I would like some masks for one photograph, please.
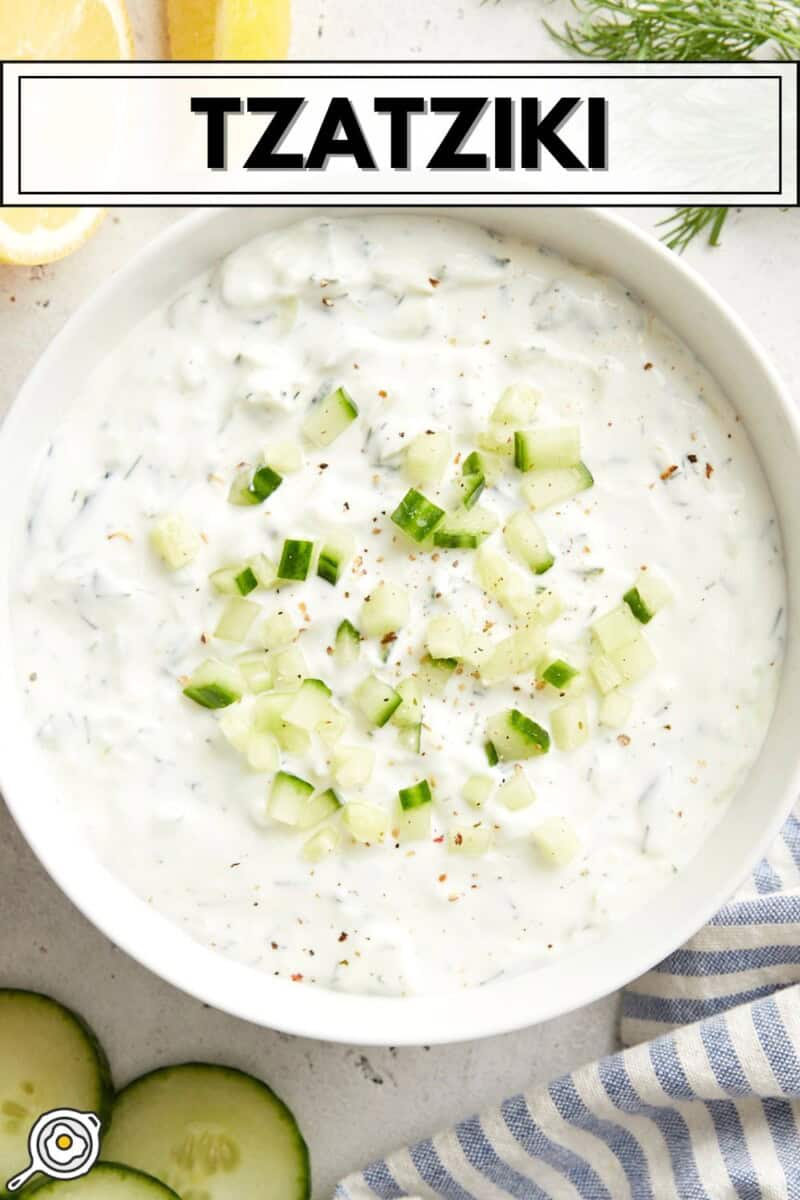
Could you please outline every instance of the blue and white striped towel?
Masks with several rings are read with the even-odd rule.
[[[389,1200],[409,1196],[450,1200],[619,1200],[628,1196],[637,1200],[775,1200],[800,1196],[800,983],[800,820],[796,809],[771,852],[737,896],[695,938],[623,992],[621,1037],[625,1050],[503,1103],[500,1107],[381,1160],[339,1184],[335,1200]]]

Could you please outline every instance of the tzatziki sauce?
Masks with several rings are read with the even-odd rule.
[[[33,730],[55,781],[54,797],[112,873],[194,939],[240,962],[279,977],[363,993],[413,995],[470,987],[532,968],[602,933],[659,891],[704,846],[759,753],[775,702],[784,638],[785,583],[778,524],[766,482],[744,429],[728,401],[688,348],[624,286],[540,248],[462,221],[413,214],[304,219],[241,247],[147,318],[91,373],[42,450],[12,579],[16,657]],[[337,740],[312,733],[280,747],[280,769],[344,804],[319,826],[332,829],[330,853],[309,857],[304,848],[319,829],[300,830],[270,814],[275,767],[255,768],[222,731],[230,707],[208,708],[183,694],[203,661],[230,663],[263,647],[262,621],[277,613],[291,619],[298,680],[323,680],[343,727]],[[501,396],[535,396],[534,430],[577,429],[589,486],[532,513],[522,490],[537,473],[514,466],[515,417],[505,426],[512,452],[489,442]],[[601,723],[604,697],[591,678],[596,620],[620,608],[636,581],[654,578],[669,598],[639,630],[653,656],[648,670],[617,689],[627,704],[617,725]],[[500,554],[533,600],[559,597],[544,626],[545,647],[537,664],[487,683],[480,664],[521,621],[475,571],[478,555]],[[473,513],[489,521],[478,548],[413,541],[392,518],[411,487],[448,513],[471,452],[492,465]],[[424,683],[417,746],[394,714],[381,725],[353,700],[370,674],[391,692],[424,669],[429,622],[451,617],[466,639],[436,686]],[[209,576],[258,555],[277,565],[287,540],[315,544],[306,579],[261,581],[245,597],[260,613],[240,643],[214,636],[231,595],[218,593]],[[552,736],[546,753],[489,764],[487,725],[509,709]],[[544,663],[559,659],[580,672],[582,716],[573,749],[556,744],[554,711],[571,697],[540,678]],[[510,552],[503,530],[518,510],[533,515],[554,563],[538,575]],[[358,412],[327,445],[304,435],[304,422],[339,388]],[[389,586],[404,597],[408,612],[386,637],[364,634],[364,602]],[[430,789],[426,835],[413,839],[396,832],[398,793],[423,781]],[[281,483],[262,502],[230,503],[234,481],[269,460],[277,446]],[[197,536],[188,562],[171,570],[151,536],[167,514]],[[414,483],[407,447],[435,433],[448,451],[440,480]],[[369,777],[342,788],[331,773],[337,745],[371,751]],[[317,554],[332,530],[353,545],[335,584],[317,574]],[[351,803],[384,811],[383,840],[353,837],[345,815]],[[336,632],[344,619],[361,632],[354,662],[336,656]],[[525,802],[506,804],[502,783],[522,779]],[[463,792],[474,776],[490,780],[477,806]],[[563,836],[555,849],[537,834],[555,821]],[[246,694],[235,711],[246,714],[264,701]]]

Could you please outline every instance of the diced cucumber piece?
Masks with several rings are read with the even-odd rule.
[[[448,835],[448,848],[451,852],[470,857],[479,857],[487,853],[490,848],[492,839],[491,830],[482,826],[460,824],[453,826]]]
[[[507,709],[493,716],[487,724],[488,737],[494,748],[499,760],[506,761],[521,760],[547,753],[550,746],[550,736],[546,730],[536,722],[517,709]]]
[[[401,843],[426,840],[430,837],[431,827],[431,805],[425,805],[404,809],[398,800],[397,811],[394,818],[391,833]]]
[[[301,811],[296,827],[301,830],[307,830],[319,824],[338,811],[342,806],[341,801],[335,791],[331,787],[321,791],[317,792],[307,800]]]
[[[273,734],[281,748],[290,753],[301,754],[307,752],[311,746],[311,740],[308,732],[292,725],[285,721],[285,712],[297,693],[285,692],[273,692],[260,695],[256,700],[253,711],[253,727],[257,730]]]
[[[497,793],[498,802],[511,811],[518,811],[528,807],[536,800],[536,795],[522,768],[516,768],[514,773],[499,786]]]
[[[672,594],[669,588],[661,581],[655,578],[648,573],[641,572],[635,585],[624,594],[623,599],[630,609],[633,616],[642,624],[649,623],[653,616],[671,600]]]
[[[409,604],[408,593],[404,588],[386,581],[381,581],[364,601],[361,612],[361,627],[367,637],[381,637],[397,631],[407,623],[409,616]]]
[[[364,844],[381,844],[385,839],[388,828],[388,822],[387,815],[383,809],[371,804],[360,802],[349,802],[342,809],[342,820],[354,839]]]
[[[164,515],[155,522],[150,531],[150,542],[152,547],[169,569],[176,570],[185,566],[195,558],[202,544],[201,538],[185,518],[178,514],[172,513]]]
[[[627,606],[623,604],[598,619],[591,626],[594,635],[605,654],[609,655],[628,643],[634,641],[639,635],[640,631],[638,623]]]
[[[295,775],[282,771],[278,771],[273,781],[270,794],[268,809],[270,815],[275,821],[295,827],[299,825],[304,808],[314,791],[313,784]]]
[[[458,617],[450,614],[432,618],[428,623],[425,638],[425,645],[432,659],[452,658],[459,659],[463,656],[465,644],[465,629]]]
[[[503,595],[512,572],[511,563],[507,558],[492,547],[482,546],[475,557],[474,564],[477,581],[483,589],[493,595],[498,599]]]
[[[554,659],[542,672],[542,679],[558,690],[563,690],[581,673],[563,659]]]
[[[317,575],[330,584],[334,586],[338,583],[339,578],[352,558],[355,550],[355,540],[352,534],[346,531],[327,535],[322,544],[319,553],[317,567]]]
[[[304,464],[304,456],[302,447],[297,442],[289,441],[282,441],[273,444],[268,447],[264,455],[264,462],[276,472],[282,475],[293,473],[301,469]]]
[[[254,575],[258,586],[262,588],[270,588],[276,581],[277,577],[275,564],[263,554],[256,554],[245,560],[245,567],[250,569]]]
[[[413,726],[404,726],[399,728],[398,733],[398,740],[400,744],[413,753],[417,754],[421,753],[422,725],[422,721]]]
[[[480,432],[476,435],[475,439],[480,449],[500,463],[507,463],[513,460],[514,443],[512,430],[504,424],[492,423],[488,429]]]
[[[290,581],[302,581],[306,579],[310,568],[314,545],[312,541],[296,539],[285,539],[283,546],[277,573],[279,579]]]
[[[286,612],[282,610],[278,610],[265,619],[259,630],[259,640],[266,650],[279,650],[289,646],[296,639],[298,631]]]
[[[347,619],[343,619],[338,626],[335,638],[335,659],[338,665],[342,667],[351,666],[359,659],[360,651],[361,635],[352,623]]]
[[[331,444],[358,417],[358,408],[344,387],[340,387],[312,408],[302,427],[304,435],[314,446],[322,448]]]
[[[396,690],[401,697],[402,702],[393,715],[394,723],[405,728],[418,728],[421,722],[423,705],[423,690],[420,680],[414,677],[407,677],[399,683]]]
[[[246,689],[245,682],[237,667],[212,658],[204,662],[193,672],[183,690],[183,694],[202,706],[211,709],[224,708],[240,700]]]
[[[231,504],[239,506],[253,506],[262,504],[282,484],[282,476],[270,466],[262,465],[254,470],[248,467],[238,471],[233,480],[228,495],[228,499]]]
[[[481,679],[488,685],[492,685],[521,673],[536,670],[547,653],[547,644],[545,632],[541,627],[534,623],[500,641],[480,666]]]
[[[473,451],[463,460],[462,467],[462,476],[479,475],[485,475],[484,461],[481,455],[477,451]]]
[[[524,471],[573,467],[580,463],[580,432],[577,426],[565,426],[560,428],[517,430],[514,435],[515,464],[518,469]]]
[[[408,810],[431,804],[433,798],[428,780],[424,779],[411,786],[399,790],[398,795],[400,805],[403,810]]]
[[[245,641],[254,622],[261,610],[258,604],[240,597],[232,597],[227,602],[221,614],[214,633],[215,637],[221,640],[240,643]]]
[[[429,431],[416,436],[408,445],[405,452],[405,472],[412,483],[421,485],[436,484],[441,480],[453,455],[450,433]]]
[[[626,683],[636,683],[655,667],[657,659],[650,645],[640,633],[637,638],[609,653],[609,657]]]
[[[587,743],[590,731],[587,705],[583,697],[565,703],[553,709],[550,715],[553,739],[557,747],[563,751],[571,751]]]
[[[402,697],[395,689],[371,674],[363,680],[356,688],[353,694],[353,699],[357,707],[370,722],[376,726],[381,727],[385,725],[402,702]]]
[[[486,483],[486,479],[482,472],[464,473],[455,483],[456,494],[459,503],[468,510],[474,507],[484,490]]]
[[[29,1163],[27,1138],[32,1126],[39,1116],[52,1110],[67,1107],[96,1114],[104,1126],[109,1116],[113,1091],[108,1061],[94,1034],[79,1017],[46,996],[26,991],[2,989],[0,993],[0,1132],[0,1189]],[[27,1188],[22,1194],[28,1196],[31,1190]]]
[[[234,564],[216,570],[209,575],[209,580],[216,591],[221,594],[235,596],[241,594],[238,582],[238,577],[242,570],[242,564]]]
[[[531,386],[523,384],[514,384],[509,386],[504,390],[491,415],[491,422],[506,426],[515,426],[526,425],[534,420],[540,398],[540,392]]]
[[[236,656],[235,662],[246,682],[248,691],[252,694],[259,694],[270,689],[274,682],[273,661],[268,653],[264,651],[253,651],[240,654]]]
[[[252,730],[248,738],[246,748],[246,756],[248,764],[253,770],[275,772],[280,764],[280,749],[276,738],[270,733]]]
[[[362,788],[368,783],[373,771],[375,759],[375,751],[369,746],[349,746],[337,745],[332,755],[331,768],[335,781],[345,790]]]
[[[589,669],[596,685],[601,694],[605,695],[617,688],[623,681],[620,673],[612,661],[604,654],[594,654],[590,660]]]
[[[236,1069],[201,1063],[159,1069],[132,1082],[118,1094],[114,1105],[113,1120],[102,1141],[102,1158],[140,1169],[163,1181],[168,1181],[183,1198],[203,1196],[203,1200],[242,1200],[246,1197],[262,1197],[266,1200],[307,1200],[311,1188],[308,1151],[291,1112],[263,1082]]]
[[[252,710],[239,702],[226,707],[219,720],[219,728],[223,735],[232,747],[241,753],[246,753],[247,745],[253,729],[253,721]]]
[[[614,690],[605,695],[600,705],[598,718],[601,725],[611,728],[619,728],[627,722],[632,712],[632,700],[628,695],[618,690]]]
[[[458,666],[458,660],[453,658],[435,659],[427,654],[421,661],[418,673],[418,678],[423,691],[426,695],[435,696],[443,694],[450,679]]]
[[[317,863],[323,860],[338,849],[341,834],[335,825],[329,824],[315,833],[305,842],[301,852],[303,858],[308,862]]]
[[[475,809],[483,807],[494,789],[495,784],[490,776],[476,774],[469,777],[463,786],[462,795],[465,802]]]
[[[547,819],[536,826],[532,832],[531,839],[542,861],[550,867],[557,868],[566,866],[580,853],[581,844],[570,822],[562,817],[556,816]]]
[[[276,688],[295,691],[301,687],[303,680],[308,676],[308,666],[304,655],[297,646],[290,646],[273,653],[274,684]]]
[[[505,543],[510,552],[534,573],[538,575],[543,574],[553,566],[554,558],[547,544],[546,538],[534,518],[524,511],[518,511],[507,522],[504,531]]]
[[[521,485],[522,493],[530,507],[535,510],[540,510],[566,501],[592,486],[594,482],[592,475],[584,463],[580,463],[573,467],[548,469],[532,472],[526,476]]]
[[[484,751],[488,765],[492,767],[498,764],[499,760],[499,756],[496,747],[492,741],[487,739],[484,744]]]
[[[246,596],[258,587],[258,581],[255,574],[250,566],[243,566],[240,571],[236,574],[235,579],[236,586],[238,591],[241,596]]]
[[[495,515],[481,508],[467,509],[462,508],[454,513],[446,514],[440,525],[433,534],[434,545],[443,548],[469,549],[478,547],[497,529],[498,521]]]
[[[335,706],[331,704],[326,714],[318,725],[316,731],[324,744],[329,747],[334,747],[348,727],[350,722],[346,714]]]
[[[421,492],[411,488],[391,515],[392,522],[414,541],[420,543],[430,536],[445,516],[444,510],[431,502]]]
[[[561,598],[558,593],[551,589],[539,588],[532,597],[531,607],[526,609],[524,615],[530,619],[535,619],[545,625],[549,625],[559,617],[563,611],[564,606]],[[522,613],[515,614],[521,617]]]
[[[284,719],[291,724],[310,732],[316,729],[331,711],[331,690],[323,681],[313,678],[303,680],[301,686],[284,713]]]
[[[98,1163],[92,1169],[90,1174],[67,1181],[50,1180],[33,1187],[30,1191],[42,1200],[180,1200],[177,1193],[152,1176],[128,1167],[107,1163]]]
[[[494,453],[487,448],[480,451],[473,451],[465,458],[462,468],[463,476],[477,475],[482,476],[486,485],[490,485],[497,482],[505,472],[507,465],[507,455]]]

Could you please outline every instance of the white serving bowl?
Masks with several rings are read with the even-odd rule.
[[[421,1044],[476,1038],[520,1028],[564,1013],[623,986],[685,941],[724,903],[767,848],[791,807],[798,786],[800,747],[795,718],[800,708],[800,633],[795,598],[800,592],[800,435],[793,403],[757,344],[727,305],[679,258],[623,220],[597,209],[489,209],[423,210],[476,222],[546,245],[587,266],[618,277],[667,321],[711,370],[745,422],[769,482],[782,529],[790,602],[786,658],[776,710],[760,757],[718,827],[690,865],[655,898],[595,942],[525,974],[459,993],[409,998],[352,995],[316,987],[301,987],[233,962],[196,943],[111,876],[69,826],[53,780],[27,726],[21,694],[12,684],[15,668],[8,599],[10,562],[26,515],[32,482],[31,463],[96,362],[116,345],[141,318],[220,257],[250,237],[307,216],[313,210],[273,209],[206,210],[176,223],[118,272],[74,315],[43,356],[20,393],[0,436],[0,676],[4,681],[3,719],[0,725],[0,782],[5,799],[21,830],[47,870],[81,911],[118,945],[158,975],[208,1003],[243,1018],[292,1033],[329,1040],[377,1044]],[[746,660],[747,646],[730,647]]]

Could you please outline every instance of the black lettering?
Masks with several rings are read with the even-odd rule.
[[[598,97],[593,97],[588,99],[588,168],[608,170],[608,103],[606,99]]]
[[[226,114],[242,113],[242,104],[240,98],[226,97],[197,98],[193,97],[191,101],[191,112],[207,115],[207,168],[215,170],[226,170]]]
[[[360,169],[376,169],[376,164],[357,117],[348,98],[338,97],[331,100],[321,123],[316,137],[306,162],[307,170],[325,170],[331,156],[352,156]],[[344,135],[341,139],[337,136],[340,129]]]
[[[410,119],[411,113],[426,113],[426,104],[423,98],[413,98],[392,97],[377,99],[374,106],[375,113],[390,115],[390,165],[392,169],[405,170],[409,168]]]
[[[273,118],[268,124],[256,145],[244,164],[246,170],[257,170],[283,169],[290,170],[303,169],[304,161],[302,153],[277,153],[306,103],[304,98],[256,98],[247,99],[247,112],[263,114],[273,114]]]
[[[453,113],[457,115],[427,165],[430,170],[482,170],[488,168],[488,156],[484,154],[462,152],[461,148],[482,116],[488,102],[487,97],[463,97],[461,98],[435,98],[431,100],[431,111],[437,113]]]
[[[544,148],[565,170],[585,169],[584,164],[560,138],[558,132],[564,124],[577,110],[583,102],[578,98],[561,97],[545,115],[541,116],[541,103],[537,97],[524,97],[522,101],[522,142],[521,163],[523,169],[539,170],[541,166],[541,149]]]
[[[512,98],[506,97],[499,97],[494,100],[495,138],[494,165],[497,170],[513,170],[514,164],[514,110]]]

